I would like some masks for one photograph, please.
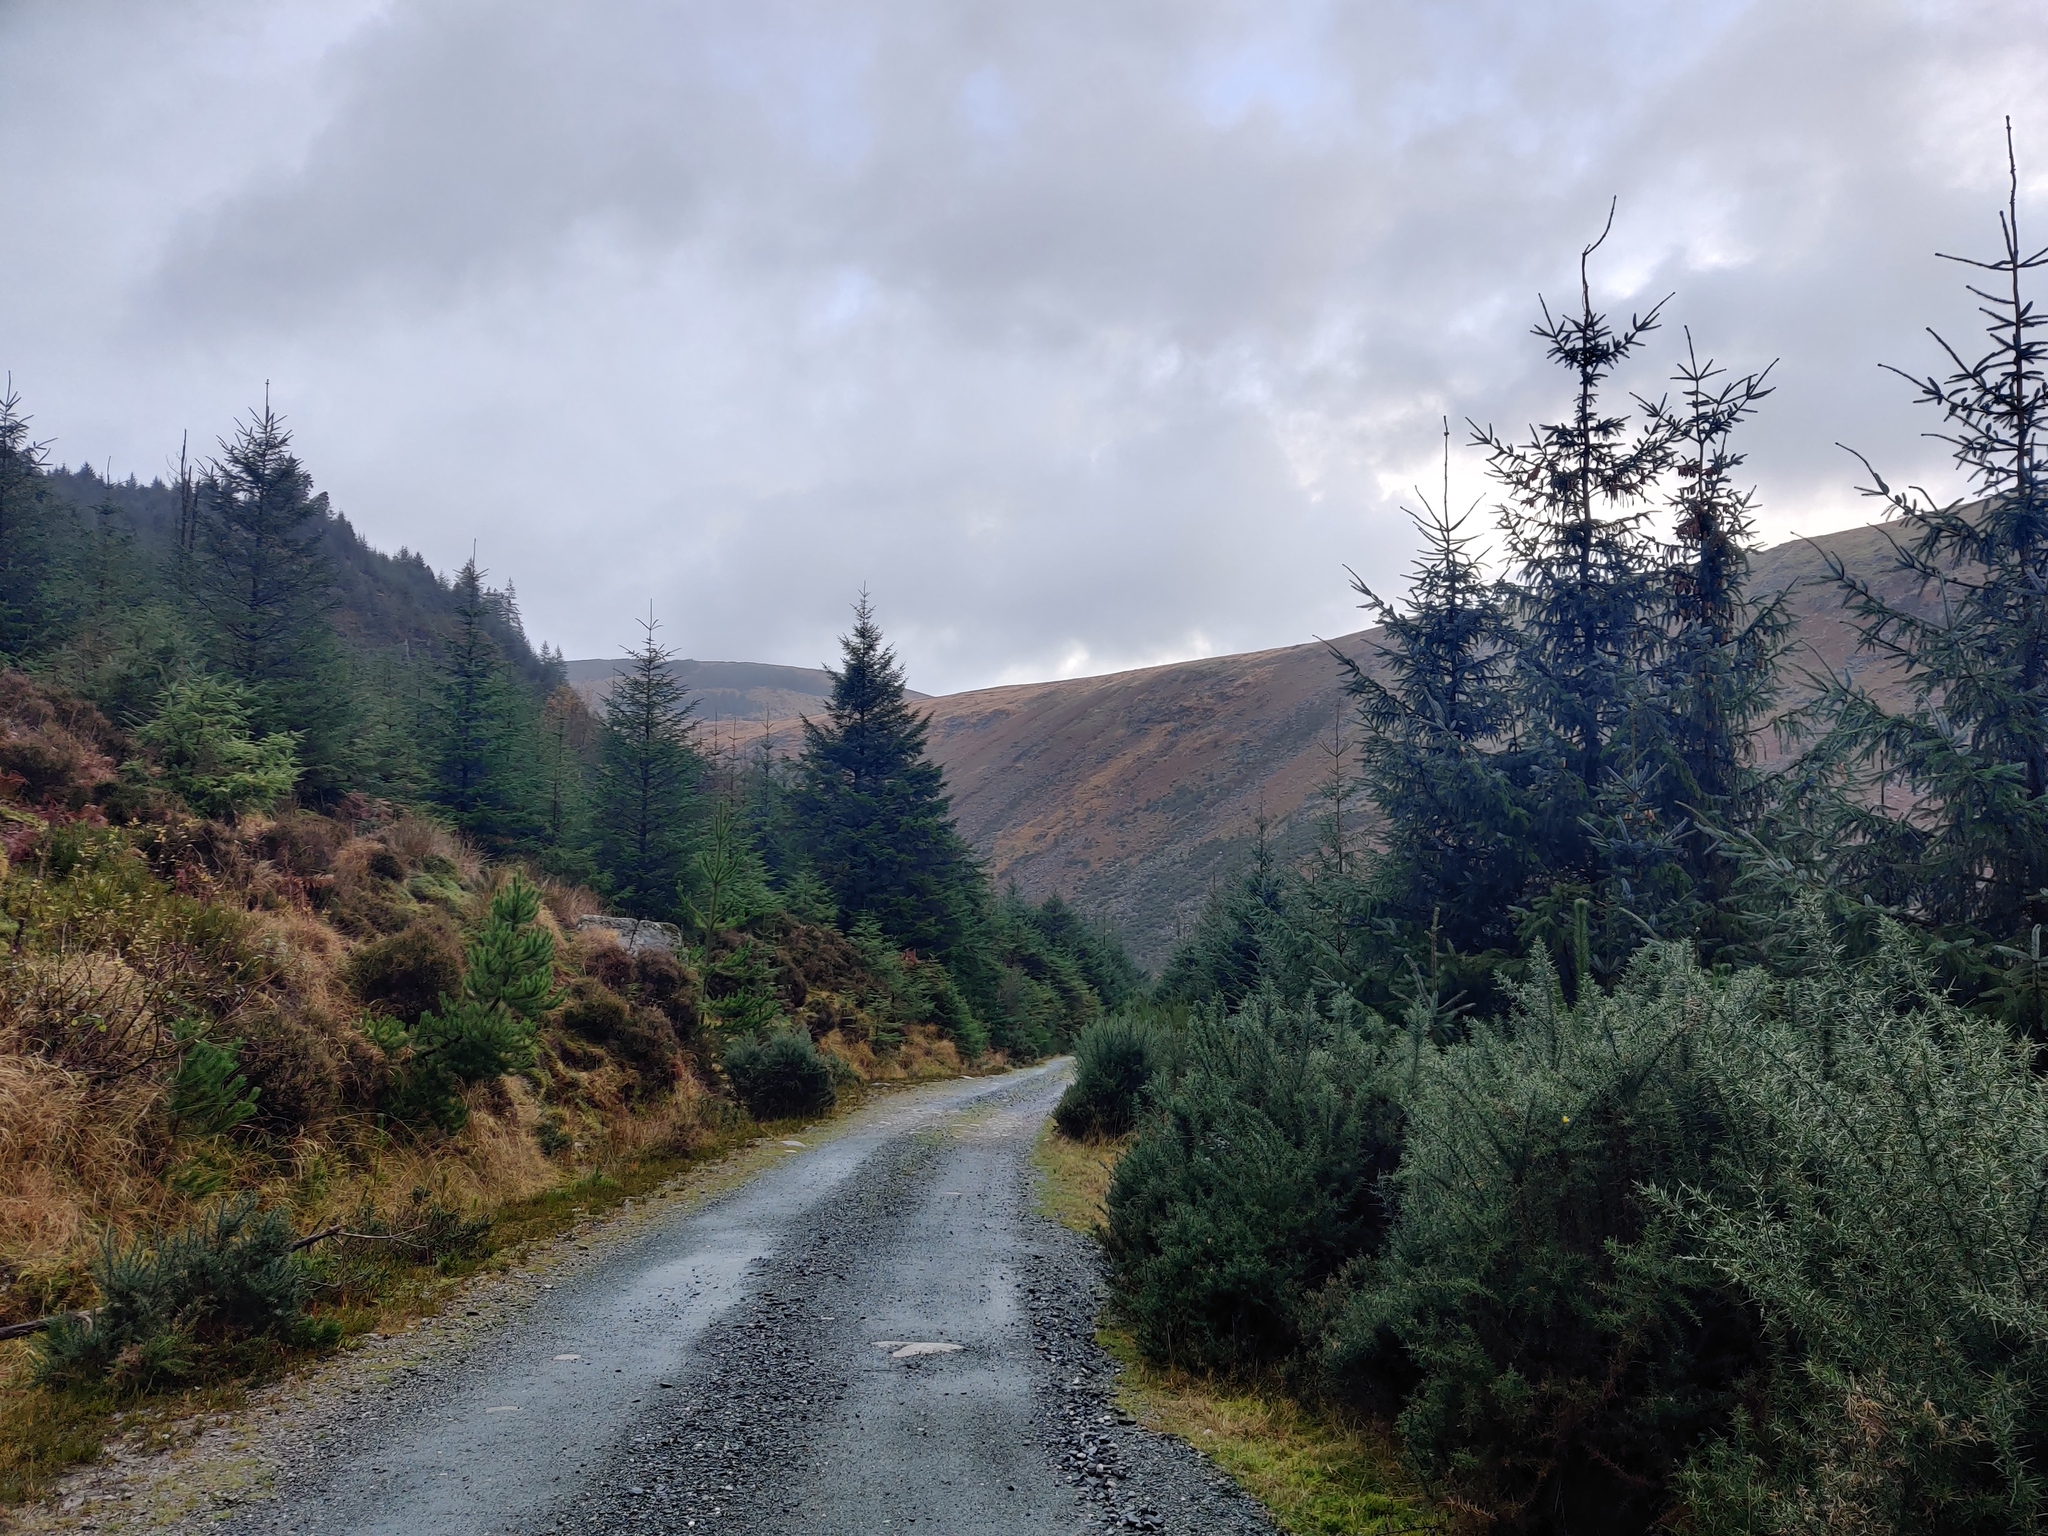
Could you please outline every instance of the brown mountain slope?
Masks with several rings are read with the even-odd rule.
[[[1056,891],[1116,920],[1142,962],[1156,968],[1217,881],[1247,859],[1261,815],[1277,854],[1289,860],[1308,854],[1328,803],[1316,791],[1329,779],[1332,730],[1347,713],[1339,666],[1323,643],[1313,643],[1078,680],[977,690],[932,701],[934,757],[945,765],[961,827],[997,874],[1036,898]],[[1875,575],[1890,563],[1884,532],[1874,527],[1776,546],[1757,560],[1755,591],[1789,591],[1799,644],[1787,670],[1790,688],[1811,669],[1868,671],[1871,658],[1857,655],[1822,553],[1831,551],[1851,569]],[[1877,584],[1893,600],[1910,605],[1916,597],[1909,579],[1885,573]],[[1344,653],[1369,663],[1375,630],[1338,639]]]
[[[1352,732],[1339,666],[1325,643],[1311,643],[1080,679],[983,689],[930,699],[932,755],[945,767],[960,827],[1001,881],[1013,880],[1034,900],[1056,892],[1114,920],[1142,963],[1156,970],[1217,882],[1243,867],[1262,817],[1277,857],[1292,862],[1311,852],[1328,802],[1317,792],[1330,779],[1330,745],[1337,728]],[[1799,642],[1786,670],[1787,691],[1798,694],[1804,672],[1847,668],[1883,695],[1897,691],[1855,648],[1824,558],[1831,552],[1853,570],[1878,577],[1878,589],[1903,606],[1916,601],[1911,581],[1890,572],[1884,530],[1869,527],[1776,546],[1757,557],[1754,591],[1788,592]],[[828,687],[823,672],[722,664],[688,679],[699,689],[700,715],[734,722],[782,715],[770,725],[723,732],[718,739],[743,750],[766,732],[777,751],[795,750],[797,713],[821,714]],[[1337,638],[1337,647],[1369,666],[1377,630]]]

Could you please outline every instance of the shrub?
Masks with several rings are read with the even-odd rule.
[[[461,981],[462,960],[457,933],[446,919],[437,915],[412,925],[398,934],[359,947],[350,958],[345,973],[351,989],[363,1003],[407,1025],[415,1023],[441,996],[457,991]]]
[[[230,1349],[256,1339],[317,1343],[330,1335],[305,1316],[312,1280],[303,1259],[292,1251],[293,1231],[282,1211],[261,1209],[253,1193],[218,1205],[203,1218],[155,1243],[124,1243],[109,1233],[91,1267],[101,1300],[89,1323],[66,1318],[38,1336],[34,1371],[37,1381],[54,1385],[86,1385],[106,1380],[126,1389],[150,1390],[203,1372],[208,1352]]]
[[[1135,1126],[1142,1097],[1154,1078],[1160,1047],[1148,1025],[1121,1015],[1094,1022],[1083,1030],[1076,1044],[1076,1076],[1053,1112],[1057,1129],[1072,1139],[1114,1139],[1128,1134]]]
[[[816,1114],[830,1107],[836,1098],[833,1070],[806,1032],[785,1029],[734,1038],[725,1046],[723,1067],[738,1099],[756,1119],[767,1120]]]
[[[1692,1458],[1678,1483],[1693,1529],[1706,1533],[1871,1530],[1914,1532],[2038,1530],[2046,1514],[2040,1470],[2048,1419],[2048,1094],[2031,1043],[2016,1043],[2001,1023],[1954,1006],[1903,930],[1884,924],[1871,960],[1854,966],[1812,935],[1818,924],[1805,914],[1810,962],[1739,1028],[1719,1037],[1717,1069],[1743,1133],[1728,1139],[1717,1190],[1673,1193],[1685,1240],[1759,1312],[1769,1339],[1772,1366],[1749,1414]]]
[[[250,733],[250,700],[246,689],[235,683],[200,677],[167,688],[155,716],[137,735],[154,752],[167,784],[200,814],[232,821],[245,811],[267,809],[289,793],[299,777],[295,734],[271,735],[255,740]]]
[[[430,1121],[446,1129],[457,1129],[467,1118],[461,1088],[534,1065],[536,1058],[536,1019],[561,1001],[554,982],[555,941],[550,931],[538,925],[539,894],[525,879],[515,876],[493,895],[486,920],[470,943],[459,993],[442,996],[409,1032],[395,1025],[383,1030],[379,1043],[390,1049],[410,1049],[392,1093],[391,1107],[403,1122]]]
[[[238,1070],[239,1040],[218,1044],[205,1038],[201,1022],[188,1020],[175,1027],[182,1050],[169,1094],[168,1107],[175,1121],[204,1135],[220,1135],[234,1130],[256,1114],[259,1093]]]
[[[1384,1252],[1348,1271],[1327,1350],[1332,1382],[1353,1401],[1377,1408],[1408,1394],[1397,1423],[1419,1467],[1504,1530],[1644,1531],[1664,1512],[1671,1478],[1693,1444],[1728,1421],[1742,1377],[1759,1362],[1755,1321],[1732,1287],[1698,1260],[1655,1193],[1711,1186],[1728,1130],[1717,1043],[1752,1024],[1761,990],[1755,973],[1719,985],[1697,971],[1683,945],[1645,951],[1611,998],[1594,989],[1569,1009],[1541,950],[1506,1020],[1474,1023],[1465,1041],[1422,1056],[1407,1102],[1407,1145],[1394,1183],[1401,1215]]]
[[[1185,1063],[1117,1168],[1108,1196],[1106,1247],[1140,1345],[1153,1357],[1201,1368],[1246,1368],[1284,1359],[1303,1342],[1308,1295],[1354,1257],[1376,1246],[1385,1223],[1378,1183],[1394,1162],[1401,1118],[1392,1093],[1397,1055],[1392,1032],[1341,994],[1326,1006],[1287,1007],[1269,993],[1255,993],[1236,1014],[1196,1016],[1184,1040]]]

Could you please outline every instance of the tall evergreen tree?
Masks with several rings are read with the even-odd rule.
[[[1688,331],[1686,360],[1678,370],[1679,403],[1652,408],[1675,444],[1675,539],[1664,581],[1664,647],[1655,676],[1665,751],[1658,785],[1666,822],[1685,825],[1683,858],[1703,920],[1718,932],[1733,899],[1737,867],[1722,838],[1756,824],[1767,785],[1756,767],[1758,741],[1778,696],[1777,673],[1791,623],[1783,593],[1760,604],[1749,595],[1753,494],[1737,487],[1733,475],[1745,460],[1731,445],[1735,431],[1770,393],[1769,370],[1733,378],[1697,354]]]
[[[692,823],[697,819],[702,762],[693,744],[693,703],[670,667],[675,653],[657,641],[658,624],[651,618],[643,623],[643,644],[626,653],[626,664],[605,699],[599,735],[599,763],[593,809],[593,857],[617,904],[641,917],[666,917],[678,909],[678,882],[686,867]]]
[[[17,662],[41,641],[46,618],[44,597],[47,573],[43,549],[46,446],[30,438],[30,417],[22,413],[20,395],[13,389],[11,375],[0,398],[0,662]]]
[[[848,921],[871,914],[895,943],[945,956],[958,948],[973,926],[982,884],[975,859],[954,825],[941,770],[926,754],[929,720],[906,701],[904,674],[884,640],[865,592],[856,606],[854,632],[842,638],[842,666],[834,672],[825,722],[803,721],[804,744],[790,805],[817,873],[829,887]]]
[[[1893,488],[1866,458],[1870,494],[1882,500],[1898,532],[1891,538],[1896,567],[1936,600],[1920,613],[1895,605],[1870,581],[1833,564],[1863,649],[1893,664],[1910,690],[1911,707],[1894,714],[1845,678],[1831,692],[1836,727],[1816,750],[1841,770],[1835,836],[1841,872],[1924,920],[1958,934],[2038,950],[2028,930],[2048,923],[2048,435],[2048,336],[2025,288],[2028,275],[2048,265],[2048,249],[2027,252],[2018,228],[2016,168],[2008,128],[2010,195],[2000,218],[2002,251],[1990,261],[1943,256],[1985,275],[1967,285],[1987,320],[1988,348],[1971,359],[1936,335],[1949,364],[1947,376],[1906,377],[1945,420],[1942,433],[1971,489],[1943,504],[1916,490]]]
[[[1660,563],[1646,527],[1651,496],[1672,455],[1671,429],[1653,412],[1641,426],[1607,406],[1601,395],[1615,370],[1635,354],[1658,325],[1660,305],[1617,328],[1590,303],[1589,262],[1611,228],[1581,252],[1581,303],[1576,314],[1553,315],[1546,303],[1534,332],[1571,380],[1570,408],[1564,420],[1536,427],[1519,443],[1475,426],[1475,441],[1489,452],[1489,471],[1508,493],[1500,520],[1513,567],[1507,584],[1516,633],[1514,689],[1523,747],[1532,754],[1531,803],[1543,813],[1531,829],[1549,895],[1536,900],[1539,926],[1557,927],[1557,906],[1601,893],[1608,962],[1635,948],[1642,935],[1631,892],[1614,890],[1612,876],[1640,878],[1640,857],[1632,851],[1617,869],[1618,844],[1637,844],[1648,833],[1640,807],[1652,790],[1632,731],[1657,649]]]
[[[311,784],[316,793],[337,788],[351,699],[342,680],[329,616],[338,601],[335,574],[323,547],[331,517],[327,495],[313,492],[311,476],[292,451],[292,436],[266,399],[263,409],[238,426],[201,482],[198,506],[198,555],[191,567],[191,598],[201,617],[209,662],[251,691],[256,725],[264,731],[297,731]]]
[[[1514,714],[1508,686],[1514,640],[1500,589],[1474,558],[1462,519],[1449,513],[1448,431],[1443,500],[1410,514],[1425,545],[1402,608],[1384,601],[1354,576],[1354,587],[1384,629],[1370,668],[1340,654],[1364,729],[1360,777],[1386,828],[1378,879],[1388,914],[1412,939],[1427,931],[1455,950],[1471,954],[1513,947],[1513,910],[1531,874],[1526,757],[1512,745]]]
[[[467,832],[500,847],[528,842],[540,831],[535,809],[534,755],[535,735],[530,702],[512,680],[502,651],[488,629],[492,597],[472,556],[455,579],[456,620],[448,641],[441,688],[440,741],[434,796]]]

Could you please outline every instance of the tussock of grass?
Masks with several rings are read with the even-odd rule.
[[[1039,1189],[1040,1214],[1085,1235],[1094,1235],[1106,1220],[1106,1196],[1116,1163],[1129,1143],[1130,1138],[1101,1142],[1087,1142],[1068,1139],[1049,1122],[1038,1135],[1033,1158],[1043,1175]]]
[[[1105,1327],[1097,1339],[1124,1367],[1117,1393],[1119,1406],[1149,1428],[1181,1439],[1196,1447],[1267,1508],[1281,1527],[1295,1536],[1384,1536],[1441,1529],[1401,1469],[1398,1453],[1382,1426],[1343,1422],[1262,1383],[1225,1382],[1153,1366],[1142,1359],[1129,1333]],[[1115,1167],[1131,1138],[1097,1144],[1070,1140],[1048,1124],[1038,1138],[1033,1157],[1043,1176],[1038,1197],[1042,1214],[1086,1235],[1097,1233],[1106,1219],[1106,1196]]]
[[[1441,1530],[1405,1477],[1396,1450],[1381,1426],[1346,1424],[1260,1384],[1227,1383],[1152,1366],[1141,1359],[1129,1334],[1105,1328],[1098,1341],[1125,1366],[1117,1391],[1118,1405],[1148,1427],[1184,1440],[1203,1452],[1271,1512],[1279,1526],[1297,1536],[1392,1536],[1399,1532]]]

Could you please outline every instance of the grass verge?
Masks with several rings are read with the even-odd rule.
[[[1182,1439],[1202,1452],[1269,1511],[1278,1525],[1295,1536],[1385,1536],[1442,1529],[1401,1468],[1399,1454],[1381,1425],[1347,1423],[1263,1383],[1222,1381],[1156,1366],[1143,1359],[1129,1333],[1105,1325],[1097,1340],[1123,1367],[1116,1394],[1118,1406],[1148,1428]],[[1097,1234],[1106,1218],[1106,1197],[1114,1167],[1129,1141],[1095,1144],[1071,1142],[1047,1123],[1033,1151],[1041,1175],[1039,1201],[1042,1214],[1086,1235]]]
[[[505,1202],[490,1211],[491,1227],[482,1252],[444,1264],[389,1262],[371,1300],[315,1310],[342,1323],[344,1340],[372,1330],[392,1331],[414,1319],[438,1312],[476,1274],[509,1269],[521,1262],[530,1248],[610,1215],[625,1203],[702,1172],[751,1144],[766,1144],[858,1109],[868,1095],[848,1092],[827,1115],[758,1124],[739,1117],[712,1129],[687,1151],[660,1151],[610,1162],[538,1193]],[[28,1380],[32,1345],[24,1340],[0,1348],[0,1395],[0,1511],[44,1496],[64,1473],[97,1460],[108,1439],[144,1426],[150,1438],[175,1439],[175,1425],[196,1415],[230,1410],[244,1401],[247,1389],[317,1361],[325,1350],[280,1350],[256,1373],[195,1384],[178,1391],[125,1396],[105,1387],[89,1391],[37,1388]]]

